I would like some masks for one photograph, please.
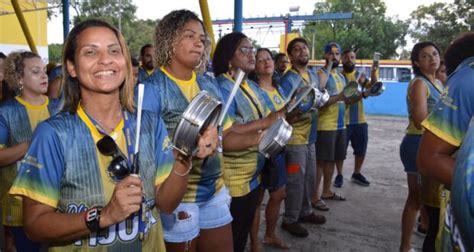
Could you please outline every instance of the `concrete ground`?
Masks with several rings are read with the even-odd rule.
[[[407,124],[407,118],[376,116],[368,116],[369,128],[369,140],[367,156],[362,171],[371,183],[370,187],[362,187],[349,181],[353,168],[352,148],[348,152],[348,158],[344,166],[344,184],[342,188],[334,190],[348,199],[344,202],[327,201],[330,208],[329,212],[316,212],[326,216],[327,223],[319,226],[304,224],[311,234],[306,238],[296,238],[280,228],[281,218],[278,223],[277,234],[282,238],[292,244],[292,248],[286,251],[292,252],[301,251],[315,252],[320,251],[362,251],[366,252],[393,251],[398,251],[400,237],[401,215],[407,193],[406,177],[399,156],[399,146],[404,135],[404,131]],[[417,251],[421,251],[422,238],[414,234],[412,240],[413,246]],[[264,224],[264,218],[262,214],[259,238],[263,238]],[[265,251],[269,252],[282,250],[264,246]],[[3,237],[0,237],[0,251],[3,251]],[[263,203],[265,207],[267,199]],[[283,214],[283,204],[281,211]]]
[[[369,141],[367,154],[362,172],[371,183],[369,187],[363,187],[353,183],[350,180],[353,170],[353,164],[354,160],[351,147],[349,147],[347,159],[344,165],[344,187],[334,190],[348,199],[342,202],[326,201],[330,209],[329,212],[315,211],[319,214],[325,215],[328,223],[321,225],[302,224],[308,229],[310,235],[306,238],[295,237],[280,228],[281,218],[278,223],[277,234],[292,245],[291,249],[285,251],[362,251],[366,252],[373,251],[398,251],[400,242],[401,216],[407,194],[407,187],[406,176],[399,155],[399,147],[407,125],[407,118],[380,116],[368,116],[369,132]],[[414,233],[412,239],[413,249],[421,251],[423,239]],[[265,226],[262,211],[259,238],[263,238]],[[282,251],[282,250],[264,246],[265,251]],[[281,215],[285,209],[282,203]],[[267,204],[265,199],[263,204]]]

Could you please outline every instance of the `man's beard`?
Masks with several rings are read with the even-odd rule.
[[[332,62],[332,69],[336,69],[339,65],[339,61],[338,60],[334,60],[332,61],[331,61],[328,63]]]
[[[309,61],[309,57],[305,57],[307,58],[299,58],[297,59],[297,63],[302,66],[306,66],[307,65]]]
[[[155,68],[154,67],[153,62],[148,62],[144,64],[144,68],[147,70],[151,70]]]
[[[349,65],[343,64],[343,68],[344,72],[349,73],[353,72],[355,68],[355,64],[350,63]]]

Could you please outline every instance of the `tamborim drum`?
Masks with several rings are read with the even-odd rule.
[[[289,140],[291,136],[292,132],[292,127],[285,119],[281,118],[275,122],[268,128],[266,133],[260,141],[258,148],[259,152],[263,154],[265,157],[269,158],[281,152]]]
[[[360,86],[359,85],[356,81],[350,81],[348,85],[343,89],[343,94],[346,99],[353,99],[357,97],[360,94],[361,90]]]
[[[307,112],[313,107],[315,95],[313,86],[304,86],[302,87],[297,89],[292,96],[294,101],[288,108],[288,112],[291,112],[294,108],[298,108],[302,113],[306,113]]]
[[[315,88],[314,93],[315,94],[314,99],[313,108],[317,109],[320,108],[326,104],[330,97],[326,89],[321,92],[319,89]]]
[[[173,148],[188,156],[194,156],[198,151],[198,140],[200,135],[210,126],[216,127],[218,122],[219,116],[222,109],[222,103],[205,91],[200,91],[192,100],[182,115],[182,118],[178,125],[173,138]]]
[[[370,95],[373,96],[377,96],[383,93],[385,89],[384,84],[381,82],[376,82],[370,89]]]

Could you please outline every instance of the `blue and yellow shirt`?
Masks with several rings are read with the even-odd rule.
[[[231,197],[238,197],[245,196],[259,186],[260,182],[260,174],[264,164],[265,157],[258,152],[257,145],[241,151],[224,152],[224,176],[225,184],[229,189]],[[270,112],[265,103],[262,95],[262,91],[254,81],[247,80],[243,82],[230,106],[228,113],[232,121],[241,124],[245,124],[250,122],[267,116]],[[233,79],[225,73],[216,78],[221,87],[224,97],[228,97],[235,83]],[[243,89],[247,92],[246,95]]]
[[[339,101],[339,102],[323,108],[319,109],[319,114],[318,131],[334,131],[346,128],[345,127],[345,105],[343,101]],[[326,89],[331,97],[337,95],[343,90],[346,85],[346,81],[343,75],[333,68],[330,73],[326,85]],[[322,71],[327,75],[327,69],[322,68],[317,71]]]
[[[142,67],[144,66],[139,66],[138,73],[138,77],[137,79],[138,83],[142,83],[154,73],[154,69],[152,70],[147,70]]]
[[[102,136],[93,123],[79,105],[77,113],[63,112],[38,125],[31,144],[27,154],[22,162],[19,173],[9,194],[24,196],[54,208],[61,213],[81,213],[94,206],[104,206],[109,202],[116,183],[110,178],[106,172],[107,167],[113,157],[102,156],[96,147],[96,143]],[[171,171],[174,160],[168,136],[163,121],[156,114],[143,110],[141,124],[139,165],[140,169],[139,173],[143,181],[143,191],[146,208],[144,212],[148,219],[145,230],[145,240],[140,242],[138,231],[139,219],[138,215],[134,215],[119,223],[112,225],[105,230],[57,247],[52,243],[50,250],[55,251],[90,250],[117,251],[165,251],[161,222],[159,216],[159,211],[155,206],[155,190],[168,176]],[[124,127],[124,121],[120,122],[111,135],[122,150],[125,150],[125,135],[131,139],[135,139],[136,129],[136,115],[125,112],[123,116],[127,118],[129,127]]]
[[[474,177],[474,116],[471,120],[470,126],[465,136],[465,139],[462,144],[457,155],[455,169],[455,173],[453,179],[451,191],[451,199],[449,208],[447,221],[442,231],[449,230],[444,234],[450,234],[450,237],[444,237],[444,240],[452,239],[452,246],[455,251],[474,251],[474,243],[472,239],[474,236],[474,189],[473,185]],[[450,250],[442,250],[446,252]]]
[[[272,90],[267,90],[263,88],[260,88],[264,91],[263,94],[262,92],[265,103],[272,113],[280,110],[281,109],[285,106],[285,100],[281,94],[282,92],[279,88],[275,88]]]
[[[221,91],[214,79],[206,75],[199,75],[193,74],[191,80],[181,80],[176,78],[169,73],[163,68],[156,69],[153,75],[145,81],[145,94],[144,98],[143,109],[158,113],[164,121],[171,139],[174,135],[183,113],[186,109],[191,101],[201,90],[205,90],[216,99],[223,101]],[[193,167],[190,172],[188,179],[188,186],[182,202],[204,202],[220,191],[224,184],[222,168],[223,167],[222,152],[205,159],[193,159]],[[229,128],[232,124],[228,117],[224,124],[224,129]]]
[[[410,101],[409,97],[413,83],[417,80],[422,80],[426,88],[427,106],[428,114],[433,110],[433,108],[440,98],[441,94],[443,90],[443,86],[441,82],[437,79],[435,83],[431,83],[431,82],[425,78],[421,76],[417,76],[409,83],[406,97],[406,101],[408,110],[409,118],[409,124],[407,128],[406,133],[412,135],[422,135],[424,129],[417,129],[411,117]]]
[[[345,116],[345,121],[346,125],[362,124],[367,123],[367,121],[365,117],[365,113],[364,108],[363,99],[360,99],[359,101],[355,103],[350,105],[346,105]],[[341,72],[342,74],[345,78],[347,84],[351,81],[356,81],[356,78],[361,74],[359,71],[355,70],[349,73],[343,71]],[[365,87],[365,88],[369,88],[370,86],[369,85],[370,81],[366,78]]]
[[[453,146],[460,146],[463,140],[472,116],[474,115],[474,89],[471,84],[474,83],[474,57],[470,57],[462,62],[458,67],[455,72],[448,77],[447,86],[440,99],[433,109],[431,113],[422,123],[423,127]]]
[[[316,141],[316,132],[318,121],[318,116],[316,111],[310,109],[310,111],[299,116],[299,117],[296,121],[292,123],[293,131],[292,135],[288,143],[290,145],[299,145],[314,144]],[[300,75],[298,72],[293,69],[289,69],[291,70],[286,71],[280,80],[280,85],[283,92],[282,94],[285,98],[285,100],[289,100],[294,93],[297,89],[308,85],[312,85],[312,83],[319,83],[317,75],[313,71],[307,70],[305,74]]]
[[[24,142],[30,141],[34,130],[39,122],[45,120],[58,112],[58,100],[54,99],[50,100],[44,95],[45,102],[40,105],[33,105],[24,100],[19,95],[14,98],[4,102],[0,108],[0,149],[11,147]],[[22,226],[22,202],[20,197],[11,196],[7,194],[16,176],[19,162],[16,162],[8,166],[0,168],[0,196],[2,204],[2,221],[5,226]]]

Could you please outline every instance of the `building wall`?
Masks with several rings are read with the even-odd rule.
[[[27,24],[38,51],[41,57],[46,60],[48,59],[47,28],[47,10],[45,9],[48,5],[46,0],[18,0]],[[0,4],[1,10],[3,15],[0,15],[0,51],[6,54],[12,51],[19,50],[30,50],[28,43],[13,8],[11,1],[4,1]],[[62,32],[61,27],[59,27],[57,32]],[[36,11],[26,11],[28,10],[34,10]],[[36,9],[42,9],[40,10],[35,10]]]

